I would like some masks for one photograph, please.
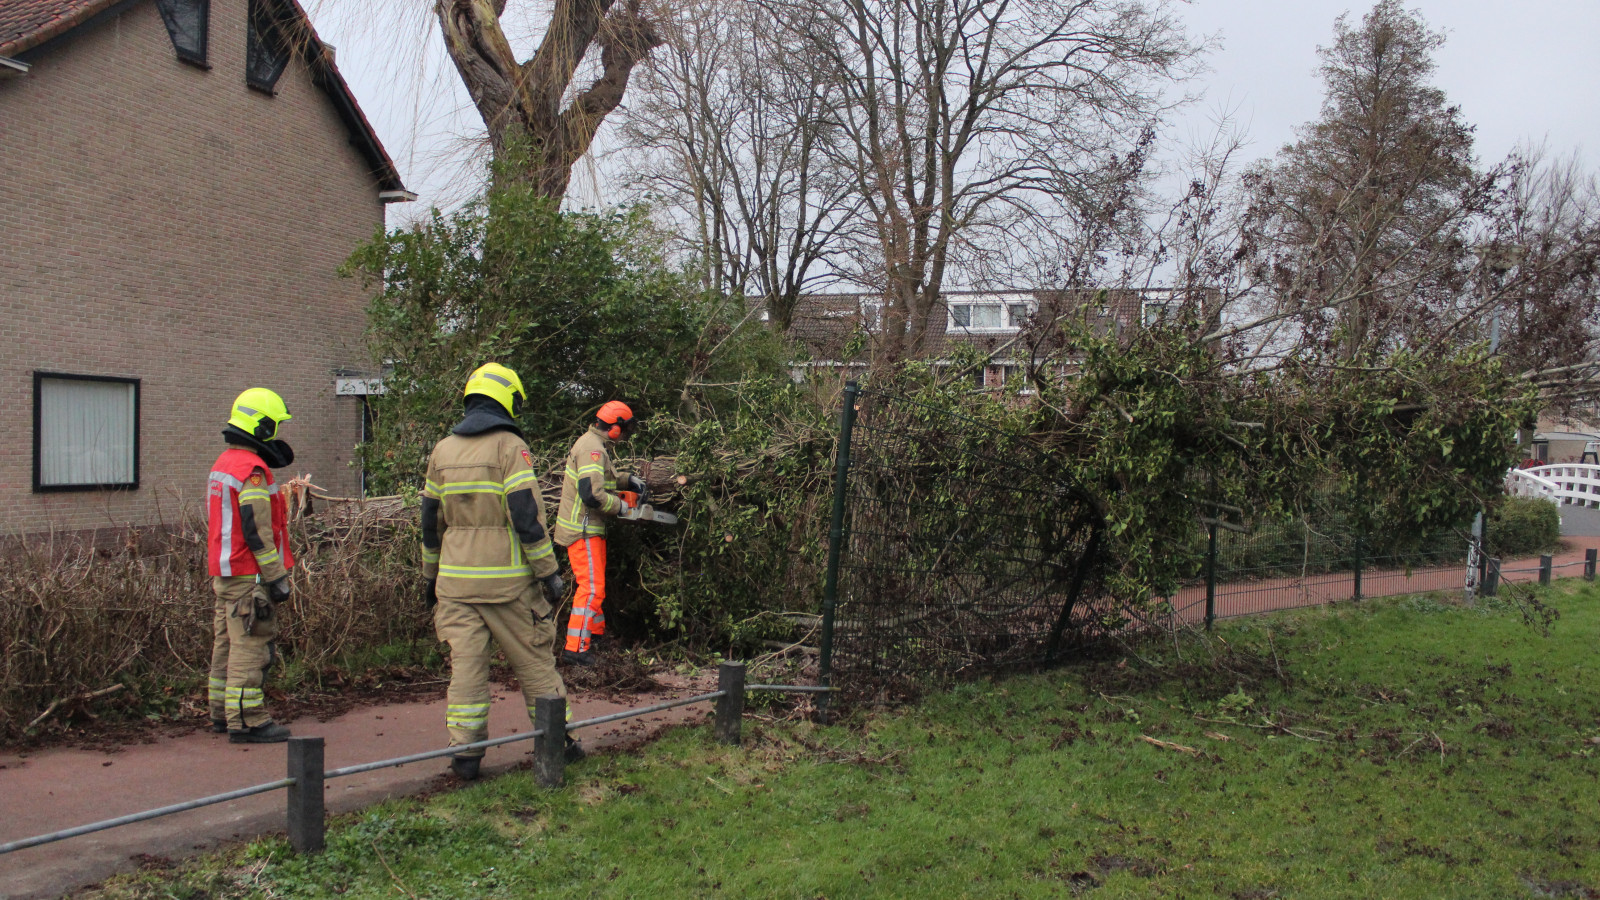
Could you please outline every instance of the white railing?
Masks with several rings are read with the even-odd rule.
[[[1561,463],[1530,468],[1510,470],[1506,479],[1506,492],[1513,496],[1541,497],[1561,505],[1572,505],[1588,507],[1600,507],[1600,465],[1571,463]]]

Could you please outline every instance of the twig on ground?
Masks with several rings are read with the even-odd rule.
[[[407,887],[388,863],[381,852],[375,838],[370,841],[376,856],[394,882],[406,895],[414,900],[419,900],[416,894]]]
[[[51,715],[63,704],[78,701],[85,701],[94,699],[124,690],[125,685],[119,683],[94,691],[57,699],[52,701],[43,712],[26,726],[29,730],[38,725]]]
[[[1199,756],[1201,752],[1198,749],[1166,741],[1159,740],[1147,735],[1141,735],[1141,740],[1161,748],[1171,750],[1188,754],[1192,756]]]

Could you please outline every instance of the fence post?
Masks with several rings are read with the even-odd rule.
[[[856,406],[860,391],[858,383],[852,380],[845,385],[839,420],[839,431],[836,453],[834,496],[830,519],[829,542],[826,562],[820,644],[819,685],[831,686],[834,623],[837,595],[838,573],[844,538],[844,518],[848,487],[851,438],[856,417]],[[829,694],[823,693],[817,697],[818,717],[826,721]]]
[[[1585,559],[1584,576],[1585,580],[1593,582],[1596,578],[1597,555],[1600,555],[1600,551],[1595,548],[1590,548],[1585,551]]]
[[[1539,578],[1540,585],[1549,585],[1551,582],[1553,563],[1553,559],[1551,555],[1540,555]]]
[[[534,738],[534,766],[537,783],[542,787],[553,788],[561,786],[564,778],[566,725],[566,698],[561,696],[546,695],[535,699],[534,729],[543,732]]]
[[[1493,597],[1497,595],[1498,585],[1500,578],[1500,560],[1496,558],[1486,559],[1486,573],[1482,583],[1482,597]]]
[[[1358,533],[1354,539],[1353,600],[1358,602],[1363,599],[1363,585],[1364,543],[1362,535]]]
[[[300,853],[320,853],[325,846],[324,763],[324,739],[320,737],[290,737],[287,748],[287,776],[295,781],[287,788],[287,831],[293,849]]]
[[[715,738],[721,743],[731,745],[740,745],[742,719],[745,703],[745,664],[741,661],[725,661],[720,664],[718,672],[718,690],[724,694],[716,700],[715,715]]]
[[[1215,615],[1216,572],[1217,552],[1217,525],[1213,523],[1208,523],[1208,547],[1206,565],[1206,598],[1205,627],[1208,631],[1212,629]]]

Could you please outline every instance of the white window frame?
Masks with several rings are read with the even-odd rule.
[[[1037,308],[1037,301],[1031,297],[1018,295],[995,294],[991,295],[972,295],[946,300],[947,314],[947,333],[989,334],[996,333],[1015,333],[1021,330],[1023,319],[1034,314]],[[957,321],[957,308],[970,309],[974,307],[999,307],[999,325],[993,326],[960,325]],[[1015,312],[1019,306],[1025,311],[1020,318]]]
[[[1166,299],[1147,299],[1142,302],[1141,309],[1141,326],[1148,327],[1169,321],[1178,310],[1181,304],[1177,301],[1168,298]],[[1152,316],[1152,310],[1158,311],[1156,315]]]
[[[121,489],[138,489],[140,481],[141,383],[137,378],[89,375],[43,371],[34,371],[33,459],[33,491],[37,493]],[[132,476],[126,481],[97,482],[44,482],[44,456],[57,448],[45,448],[44,397],[45,384],[50,381],[75,381],[120,384],[130,386],[132,407],[129,418],[132,433],[128,436],[129,470]]]

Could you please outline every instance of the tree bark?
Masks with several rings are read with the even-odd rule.
[[[519,64],[499,23],[507,0],[436,0],[436,10],[447,50],[484,122],[498,168],[496,176],[531,185],[541,195],[558,200],[569,187],[572,166],[587,152],[602,121],[622,102],[632,69],[662,42],[637,0],[557,0],[545,37],[531,59]],[[601,48],[601,74],[564,109],[560,107],[580,62],[594,44]]]

